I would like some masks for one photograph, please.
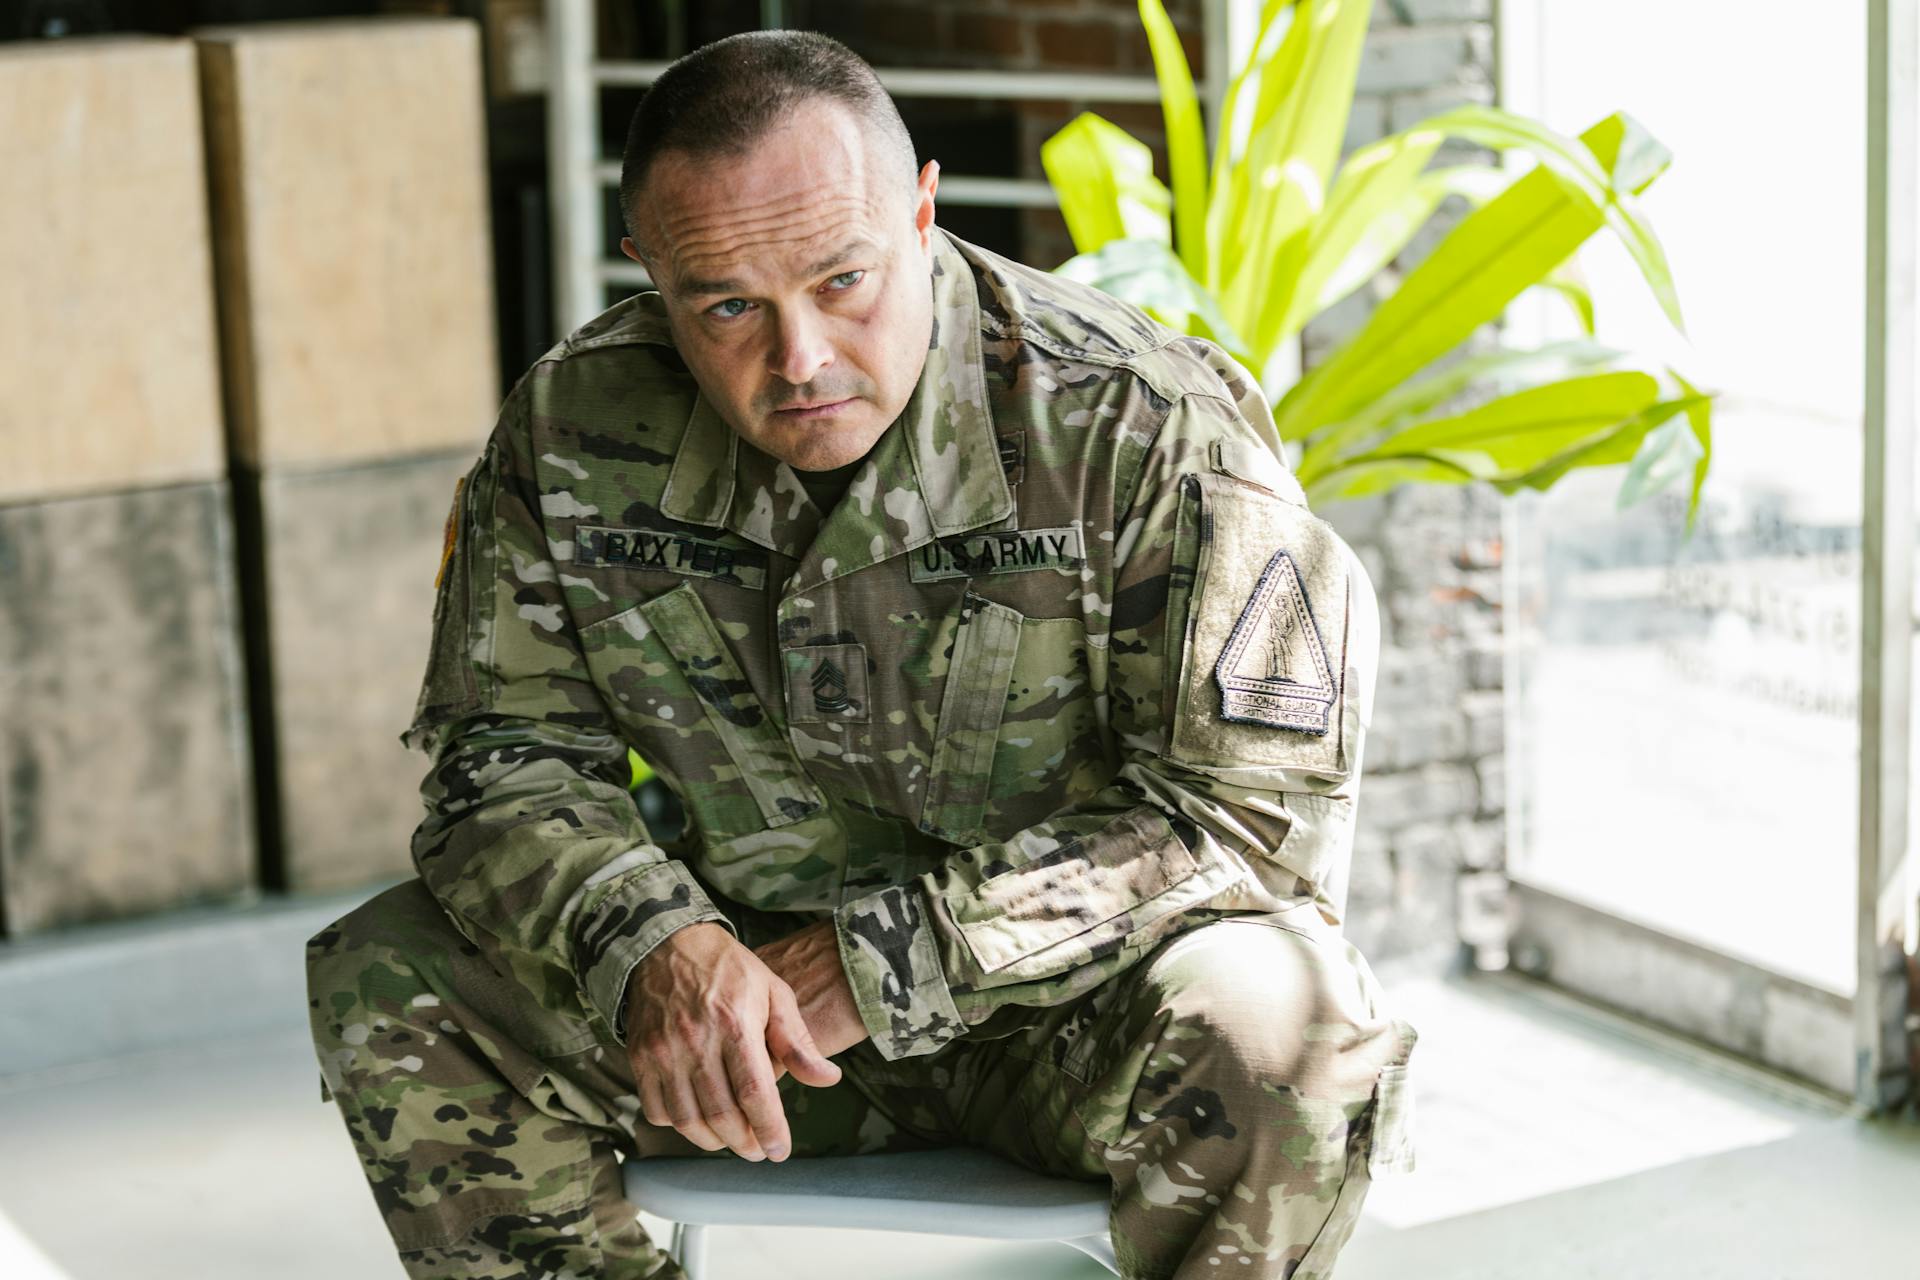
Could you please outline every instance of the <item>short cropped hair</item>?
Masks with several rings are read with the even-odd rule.
[[[886,182],[889,169],[910,190],[917,173],[915,149],[900,114],[870,65],[841,42],[817,32],[779,29],[737,34],[708,43],[671,63],[645,93],[631,120],[624,149],[620,189],[621,210],[629,236],[639,243],[635,230],[638,198],[654,160],[663,152],[678,151],[696,156],[741,155],[796,108],[809,101],[825,99],[843,105],[880,145],[877,170]]]

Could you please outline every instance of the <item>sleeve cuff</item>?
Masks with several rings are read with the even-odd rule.
[[[834,914],[840,957],[864,1024],[882,1057],[891,1060],[930,1053],[967,1030],[953,1000],[918,884],[892,886],[843,903]]]
[[[737,939],[739,930],[714,905],[683,863],[668,860],[640,869],[618,881],[609,893],[581,915],[575,934],[576,977],[589,1004],[610,1029],[616,1042],[625,1046],[625,999],[632,970],[668,935],[687,925],[707,921],[723,924]]]

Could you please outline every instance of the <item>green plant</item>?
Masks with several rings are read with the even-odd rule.
[[[1668,167],[1672,154],[1627,114],[1614,114],[1571,139],[1510,111],[1463,105],[1355,150],[1336,173],[1372,0],[1265,0],[1252,53],[1227,90],[1210,157],[1194,82],[1176,31],[1160,0],[1138,0],[1161,88],[1172,191],[1154,176],[1151,149],[1101,117],[1085,112],[1044,144],[1041,157],[1079,254],[1057,269],[1137,304],[1172,326],[1219,342],[1262,381],[1302,483],[1313,500],[1363,496],[1406,483],[1489,483],[1504,492],[1547,488],[1574,468],[1626,463],[1621,507],[1690,475],[1689,531],[1710,462],[1712,398],[1669,367],[1650,368],[1593,340],[1593,302],[1576,265],[1576,249],[1604,227],[1622,241],[1669,320],[1685,332],[1666,257],[1635,198]],[[1474,206],[1353,333],[1300,380],[1274,387],[1275,355],[1312,319],[1389,265],[1450,193]],[[1533,349],[1502,348],[1435,366],[1531,287],[1553,289],[1573,307],[1586,337]],[[1427,167],[1446,138],[1530,154],[1538,162],[1525,173],[1483,165]],[[1491,395],[1463,412],[1454,408],[1465,393]]]

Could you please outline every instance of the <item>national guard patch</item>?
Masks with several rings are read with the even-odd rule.
[[[1355,583],[1352,554],[1333,529],[1304,506],[1226,472],[1188,475],[1179,509],[1166,608],[1170,620],[1183,620],[1184,644],[1169,660],[1176,701],[1163,755],[1176,764],[1204,770],[1231,770],[1233,778],[1252,777],[1251,770],[1284,769],[1322,781],[1348,776],[1357,762],[1361,737],[1354,660],[1371,661],[1372,631],[1361,633],[1362,650],[1354,652]]]
[[[1339,687],[1297,563],[1286,549],[1273,553],[1238,618],[1214,669],[1221,693],[1221,715],[1224,719],[1291,729],[1314,734],[1327,734]]]

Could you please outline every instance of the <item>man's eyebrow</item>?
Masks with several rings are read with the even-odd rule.
[[[678,283],[677,292],[686,297],[722,294],[735,294],[743,291],[744,287],[739,281],[729,278],[716,279],[691,279]],[[805,273],[810,276],[821,274],[864,251],[871,251],[878,247],[868,238],[862,235],[833,253],[811,265]]]

